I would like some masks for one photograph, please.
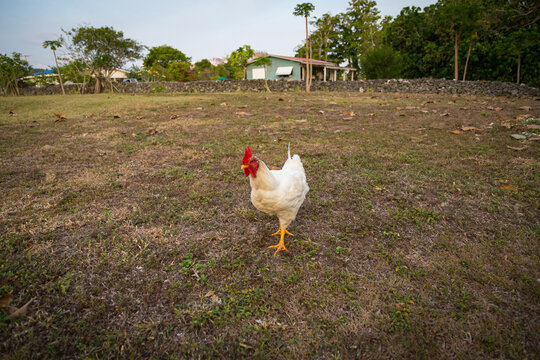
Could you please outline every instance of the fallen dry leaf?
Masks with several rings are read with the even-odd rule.
[[[367,116],[376,116],[376,113],[368,113]]]
[[[18,318],[26,315],[30,303],[34,301],[34,298],[33,298],[30,300],[24,305],[20,308],[18,309],[15,308],[15,309],[10,315],[11,318]]]
[[[526,111],[531,111],[532,109],[532,107],[530,106],[521,106],[519,109]]]
[[[408,110],[415,110],[419,108],[415,106],[414,106],[406,106],[405,109]]]
[[[460,130],[456,130],[458,129],[454,130],[449,131],[454,134],[463,134],[464,132]]]
[[[282,116],[278,115],[277,114],[274,118],[277,120],[281,120],[282,118]]]
[[[500,186],[502,187],[500,188],[507,190],[511,190],[518,191],[518,188],[516,186],[509,184],[507,185]]]
[[[532,118],[532,115],[528,114],[519,114],[521,115],[517,115],[516,118],[518,120],[522,120]]]
[[[170,116],[170,118],[171,120],[179,118],[178,117],[178,115],[174,114]]]
[[[11,303],[12,297],[11,295],[6,293],[0,297],[0,308],[2,308],[9,307]]]
[[[353,117],[345,117],[341,119],[348,121],[353,119]]]
[[[137,116],[136,119],[139,120],[143,119],[143,116]]]
[[[236,115],[243,116],[252,116],[253,114],[242,111],[238,112],[236,112]]]
[[[157,129],[153,128],[152,128],[147,131],[149,135],[152,135],[159,134],[159,131]]]
[[[482,131],[481,129],[471,126],[462,126],[461,129],[463,131]]]
[[[206,297],[210,297],[210,298],[213,303],[217,303],[220,302],[220,301],[217,295],[215,295],[214,291],[210,291],[204,296]]]
[[[318,111],[320,114],[324,114],[325,113],[324,110],[320,110]]]
[[[528,146],[517,147],[507,146],[507,148],[517,151],[521,151],[527,148]]]
[[[54,115],[58,118],[54,121],[56,122],[65,121],[67,118],[68,117],[64,114],[56,114]]]
[[[272,165],[271,170],[280,170],[280,168],[278,167],[273,166]]]
[[[221,104],[220,102],[220,106],[227,106],[227,103],[226,102],[222,102]]]
[[[303,123],[307,122],[307,119],[301,119],[299,120],[293,120],[298,123]]]
[[[9,116],[15,116],[15,115],[14,111],[10,110],[9,112]]]
[[[195,108],[195,110],[203,110],[203,108],[202,107],[199,107]]]
[[[527,128],[530,129],[536,130],[540,130],[540,125],[532,124],[527,125]]]
[[[447,113],[441,113],[440,115],[441,117],[445,116],[449,116],[450,114],[446,112]]]

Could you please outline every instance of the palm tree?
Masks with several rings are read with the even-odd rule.
[[[313,4],[309,3],[303,3],[297,5],[294,10],[293,15],[297,16],[301,16],[305,17],[306,31],[306,88],[306,92],[310,92],[312,70],[310,62],[310,51],[308,29],[308,18],[310,14],[315,8]]]
[[[61,87],[63,95],[65,95],[65,92],[62,79],[60,70],[58,65],[57,58],[55,52],[56,49],[61,46],[61,42],[56,40],[48,40],[43,43],[43,48],[47,48],[50,47],[53,52],[54,57],[58,74]]]

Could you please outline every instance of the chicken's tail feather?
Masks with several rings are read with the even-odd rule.
[[[290,143],[288,143],[288,159],[291,159],[290,147]]]

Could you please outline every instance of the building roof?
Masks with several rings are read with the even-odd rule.
[[[318,65],[333,69],[348,70],[356,71],[356,69],[351,67],[341,67],[338,65],[334,63],[326,61],[310,59],[310,63],[314,65]],[[287,56],[275,55],[270,55],[272,54],[266,56],[271,57],[279,58],[284,59],[286,59],[304,64],[308,63],[306,58],[296,57]],[[255,61],[257,59],[254,59],[250,61],[247,63],[249,64]]]
[[[52,74],[56,74],[56,72],[54,70],[50,69],[47,70],[39,71],[32,74],[33,76],[44,75]]]

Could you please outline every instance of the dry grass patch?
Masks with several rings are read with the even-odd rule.
[[[0,299],[11,297],[13,306],[20,307],[33,298],[26,316],[12,320],[9,308],[0,308],[1,351],[11,357],[90,358],[402,358],[533,358],[540,351],[539,192],[538,131],[526,127],[539,121],[540,110],[532,98],[397,94],[314,93],[240,94],[106,95],[22,97],[0,99]],[[311,190],[290,231],[296,235],[288,240],[289,253],[276,256],[266,248],[276,240],[269,237],[278,227],[277,219],[256,211],[249,201],[249,184],[239,166],[247,144],[270,166],[282,166],[289,141],[293,152],[302,156]],[[522,117],[521,106],[532,106],[527,118]],[[511,138],[515,133],[527,135],[528,141]],[[66,114],[65,121],[56,121],[56,114]]]

